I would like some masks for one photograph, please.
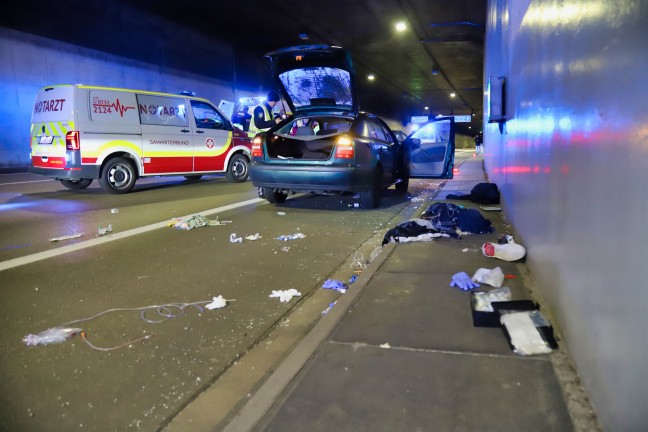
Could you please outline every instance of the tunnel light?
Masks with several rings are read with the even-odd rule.
[[[429,110],[429,107],[427,106],[424,107],[425,110]]]
[[[373,81],[375,78],[376,77],[372,74],[371,74],[367,76],[368,80]]]
[[[456,93],[452,92],[451,94],[450,92],[450,97],[452,98],[456,97]]]
[[[402,32],[406,30],[407,28],[407,24],[406,26],[405,22],[400,21],[395,24],[395,27],[398,32]]]

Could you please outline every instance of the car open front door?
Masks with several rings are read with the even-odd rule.
[[[405,157],[411,178],[444,178],[449,179],[453,177],[455,142],[453,117],[439,117],[423,125],[415,131],[403,142]]]

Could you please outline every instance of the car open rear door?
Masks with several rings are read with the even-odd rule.
[[[411,178],[444,178],[449,179],[453,177],[455,143],[454,122],[454,117],[439,117],[424,124],[411,134],[407,138],[403,143],[405,158]]]
[[[358,113],[358,106],[355,81],[355,74],[350,54],[340,47],[321,45],[305,45],[280,49],[266,54],[265,57],[271,61],[271,68],[280,90],[288,104],[293,115],[329,111]]]

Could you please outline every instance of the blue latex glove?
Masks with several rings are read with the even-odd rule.
[[[473,282],[471,278],[468,274],[464,272],[460,272],[452,276],[452,279],[450,285],[452,287],[457,287],[463,290],[469,290],[474,288],[479,287],[479,284]]]

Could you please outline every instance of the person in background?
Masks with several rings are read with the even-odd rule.
[[[474,137],[475,142],[476,152],[477,155],[483,155],[483,134],[481,131]]]
[[[273,115],[273,109],[280,99],[279,94],[275,91],[269,91],[265,100],[262,104],[255,106],[250,122],[248,134],[251,138],[257,134],[265,131],[281,121],[281,118],[275,118]]]

